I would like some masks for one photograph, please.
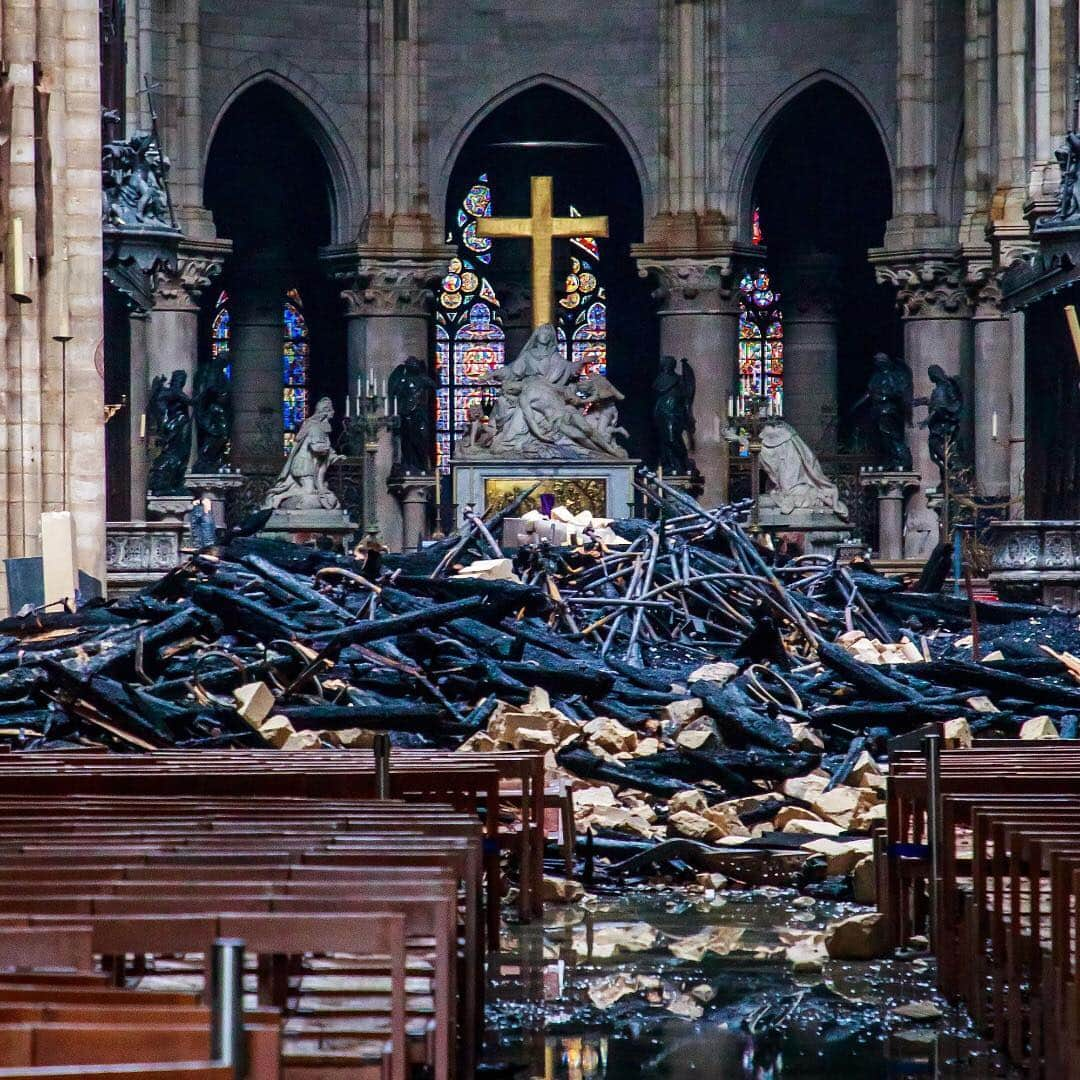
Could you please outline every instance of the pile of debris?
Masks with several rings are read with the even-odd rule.
[[[589,872],[646,874],[672,865],[754,882],[809,872],[865,894],[866,830],[882,819],[883,765],[889,739],[939,720],[959,745],[978,733],[1075,738],[1080,708],[1077,620],[1049,609],[913,593],[866,567],[846,567],[816,556],[782,563],[744,529],[745,505],[709,510],[649,475],[643,487],[657,508],[657,521],[577,522],[579,544],[560,548],[541,538],[507,558],[496,537],[516,506],[488,522],[469,514],[462,532],[414,554],[360,559],[244,536],[200,553],[139,595],[72,613],[29,613],[0,623],[0,741],[23,749],[98,746],[127,752],[165,746],[366,746],[375,731],[389,731],[396,746],[543,749],[553,774],[570,778],[582,830],[591,836]]]

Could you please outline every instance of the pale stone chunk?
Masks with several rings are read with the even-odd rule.
[[[787,834],[821,836],[827,837],[840,835],[845,831],[842,827],[830,821],[825,821],[814,818],[793,818],[784,825],[781,831]]]
[[[827,865],[826,870],[828,876],[844,875],[850,872],[863,857],[873,852],[873,841],[868,838],[844,841],[826,838],[806,842],[802,846],[802,850],[826,856]]]
[[[694,787],[677,793],[669,801],[668,805],[670,813],[677,813],[683,811],[687,811],[701,815],[709,807],[704,794]]]
[[[572,903],[581,899],[584,895],[584,887],[576,881],[562,878],[545,876],[543,880],[542,898],[545,903]]]
[[[696,681],[706,680],[722,686],[736,676],[739,670],[737,665],[725,662],[713,662],[702,666],[690,674],[687,681],[691,684]]]
[[[259,733],[272,745],[279,749],[283,748],[290,737],[296,733],[290,721],[285,716],[277,715],[265,719],[259,729]]]
[[[274,696],[265,682],[260,681],[242,685],[233,691],[237,711],[245,721],[258,730],[261,724],[271,713],[276,703]]]
[[[1054,740],[1060,737],[1058,731],[1050,717],[1046,716],[1037,716],[1026,721],[1022,727],[1019,734],[1020,739],[1029,741]]]
[[[879,958],[888,952],[888,932],[884,915],[875,912],[853,916],[830,925],[826,931],[825,942],[829,957],[833,959],[868,960]]]
[[[852,883],[856,902],[869,905],[877,904],[875,865],[872,855],[859,860],[852,872]]]
[[[591,743],[612,754],[631,752],[636,748],[638,740],[637,734],[616,720],[608,717],[597,717],[584,726],[583,730]]]

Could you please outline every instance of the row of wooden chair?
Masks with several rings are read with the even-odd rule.
[[[0,934],[21,942],[12,973],[0,972],[0,1063],[22,1070],[0,1076],[63,1075],[36,1070],[77,1065],[55,1046],[83,1056],[72,1076],[143,1065],[147,1074],[183,1077],[237,1075],[209,1060],[208,1048],[206,963],[218,939],[242,939],[253,962],[248,976],[248,1076],[310,1080],[357,1075],[402,1080],[413,1067],[427,1067],[441,1080],[473,1073],[482,1021],[486,920],[490,944],[498,943],[499,849],[513,839],[521,858],[522,914],[539,912],[543,849],[543,764],[540,755],[429,755],[394,752],[390,799],[373,801],[374,761],[365,753],[199,752],[123,758],[85,753],[0,756]],[[160,999],[161,982],[196,988],[178,1001]],[[87,1023],[97,1033],[80,1042],[76,1029],[97,1009],[115,1010]],[[162,1023],[161,1007],[199,1010]],[[516,795],[512,813],[500,805],[500,783]],[[72,969],[63,982],[43,964]],[[126,1007],[143,1009],[129,1025]],[[160,1027],[178,1033],[156,1039]],[[129,1038],[132,1025],[148,1034]]]
[[[933,736],[925,753],[906,752],[894,756],[890,768],[887,829],[883,842],[886,871],[880,877],[879,905],[887,918],[894,944],[902,945],[925,927],[938,960],[938,981],[943,991],[967,1006],[979,1030],[1032,1077],[1080,1078],[1080,745],[993,740],[966,750],[940,750],[939,737]]]

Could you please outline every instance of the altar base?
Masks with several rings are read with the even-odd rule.
[[[801,534],[804,538],[804,553],[808,555],[823,555],[832,557],[839,545],[848,543],[853,535],[850,524],[836,514],[826,510],[797,510],[785,514],[772,496],[765,495],[760,498],[758,520],[760,530],[771,534],[790,533]]]
[[[538,507],[541,494],[553,495],[556,505],[566,506],[573,514],[588,510],[596,517],[621,519],[632,516],[634,508],[634,476],[640,464],[639,460],[573,460],[531,461],[491,460],[451,461],[453,495],[458,523],[462,521],[465,508],[470,506],[480,515],[499,512],[536,483],[540,485],[530,498],[516,511],[519,515]]]

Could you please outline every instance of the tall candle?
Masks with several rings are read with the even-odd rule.
[[[996,440],[998,437],[998,414],[995,410],[992,415],[992,438]]]
[[[345,401],[345,407],[344,414],[346,419],[350,418],[350,414],[351,400],[349,395],[347,395]]]
[[[146,422],[147,420],[145,412],[140,415],[140,438],[145,439],[146,437]]]

